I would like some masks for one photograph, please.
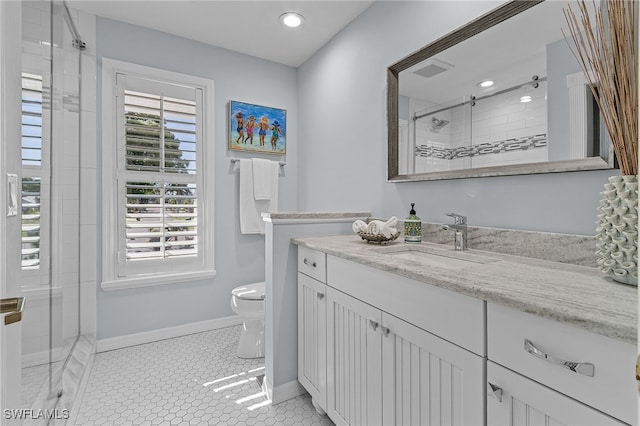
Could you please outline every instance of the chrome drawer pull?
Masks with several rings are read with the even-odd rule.
[[[385,337],[389,335],[390,331],[390,329],[388,327],[382,326],[381,329],[382,332]]]
[[[590,377],[594,377],[595,365],[590,363],[581,363],[563,360],[549,355],[535,347],[532,342],[525,338],[524,343],[524,349],[529,353],[535,356],[553,364],[558,365],[571,371]]]
[[[492,397],[496,399],[498,402],[502,402],[503,390],[502,388],[489,382],[487,382],[487,394]]]
[[[325,296],[323,293],[317,293],[317,299],[319,300],[323,300]]]
[[[315,268],[317,265],[317,263],[315,262],[311,262],[306,258],[305,257],[303,261],[305,265],[310,266]]]
[[[378,326],[379,326],[379,323],[375,321],[370,319],[369,322],[370,327],[375,331],[376,331]]]

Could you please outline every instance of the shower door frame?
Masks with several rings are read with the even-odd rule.
[[[21,295],[19,266],[21,262],[21,253],[19,241],[21,225],[19,215],[8,217],[8,173],[20,175],[20,125],[20,109],[15,106],[20,105],[21,93],[21,43],[17,42],[21,39],[21,2],[2,2],[0,4],[0,69],[0,200],[0,236],[0,298],[16,297]],[[0,325],[0,424],[20,424],[18,419],[9,419],[5,410],[17,409],[21,408],[21,361],[22,355],[21,322],[4,326],[4,319]]]

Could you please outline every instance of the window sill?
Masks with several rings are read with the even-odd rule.
[[[109,291],[145,287],[160,285],[171,284],[183,282],[214,278],[216,275],[216,270],[205,270],[207,271],[188,272],[168,274],[152,274],[134,277],[103,281],[100,288],[105,291]]]

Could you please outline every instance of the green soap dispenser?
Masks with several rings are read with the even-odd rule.
[[[414,209],[415,203],[411,203],[411,209],[409,215],[404,222],[404,226],[405,242],[421,242],[422,236],[422,223],[420,218],[416,215],[416,211]]]

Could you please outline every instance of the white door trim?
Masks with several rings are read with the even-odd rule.
[[[19,280],[20,250],[20,215],[7,217],[7,173],[17,174],[20,183],[20,139],[20,125],[21,73],[21,2],[0,2],[0,77],[0,201],[0,274],[0,298],[17,297],[21,296]],[[6,418],[5,409],[17,409],[21,407],[21,322],[5,326],[4,321],[0,321],[0,425],[18,424],[19,421]]]

